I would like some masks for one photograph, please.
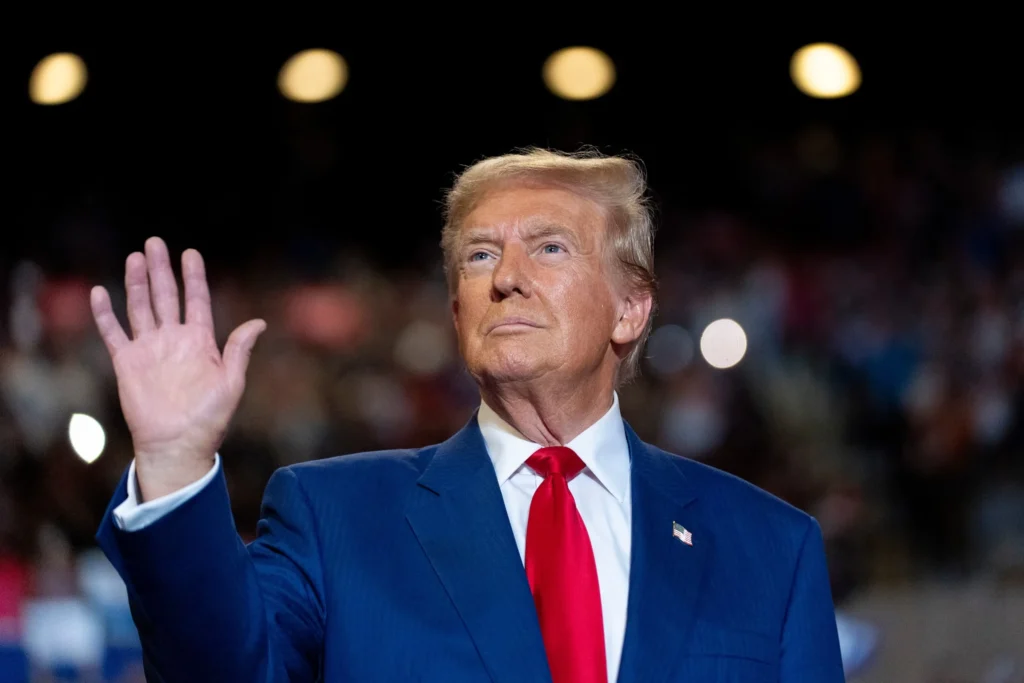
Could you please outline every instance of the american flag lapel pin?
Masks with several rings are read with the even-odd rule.
[[[693,540],[692,533],[684,527],[673,520],[673,536],[689,546],[693,546]]]

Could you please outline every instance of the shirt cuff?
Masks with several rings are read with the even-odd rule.
[[[139,504],[141,497],[138,487],[135,460],[130,465],[126,484],[127,498],[112,511],[113,518],[118,528],[128,532],[138,531],[154,523],[167,515],[199,493],[217,474],[220,464],[219,454],[215,454],[215,462],[210,471],[200,479],[179,490],[156,499]]]

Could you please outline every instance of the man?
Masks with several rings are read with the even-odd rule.
[[[644,444],[621,418],[615,388],[633,375],[650,325],[654,294],[652,224],[642,169],[627,158],[533,150],[482,161],[463,172],[448,195],[442,243],[460,352],[481,393],[481,406],[464,428],[444,443],[419,449],[350,455],[280,469],[267,484],[257,540],[245,547],[235,531],[217,451],[243,390],[247,358],[265,323],[251,320],[232,332],[222,355],[216,347],[203,260],[193,249],[182,254],[186,320],[180,322],[178,292],[166,247],[155,237],[126,261],[127,306],[134,339],[121,330],[102,287],[92,292],[93,314],[114,362],[122,405],[136,453],[98,533],[100,543],[127,583],[151,681],[378,681],[624,683],[743,681],[843,681],[842,666],[820,530],[814,519],[734,477]]]

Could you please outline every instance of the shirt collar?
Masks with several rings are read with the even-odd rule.
[[[576,453],[600,484],[621,503],[624,499],[629,482],[629,453],[617,393],[613,391],[613,405],[602,417],[566,445]],[[542,446],[528,440],[517,430],[506,422],[482,400],[478,415],[478,424],[500,486],[525,464],[526,460]]]

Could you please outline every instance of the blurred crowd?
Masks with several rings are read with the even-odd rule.
[[[812,129],[778,143],[757,145],[736,156],[733,182],[718,205],[695,206],[684,187],[664,187],[652,176],[659,203],[659,311],[639,380],[619,390],[624,415],[642,437],[669,450],[731,471],[815,515],[825,531],[838,606],[864,586],[932,579],[954,581],[982,575],[1013,582],[1024,580],[1024,162],[982,145],[953,145],[932,136],[898,136],[842,140],[829,130]],[[439,257],[414,269],[394,269],[338,244],[327,275],[308,279],[287,259],[226,267],[208,262],[219,337],[253,316],[267,319],[268,329],[253,352],[246,394],[222,451],[239,532],[252,538],[264,485],[275,468],[299,461],[387,447],[419,446],[445,439],[468,419],[480,399],[459,360]],[[100,615],[95,637],[130,648],[133,636],[116,578],[94,548],[93,534],[133,451],[120,414],[111,364],[93,327],[87,299],[90,285],[105,284],[122,314],[124,299],[116,268],[97,283],[84,273],[51,273],[31,257],[8,262],[0,336],[0,638],[29,642],[45,658],[47,629]],[[747,336],[746,356],[732,369],[715,369],[702,358],[701,335],[707,324],[722,317],[738,321]],[[90,464],[76,453],[67,434],[70,417],[77,412],[96,417],[106,433],[103,454]]]

